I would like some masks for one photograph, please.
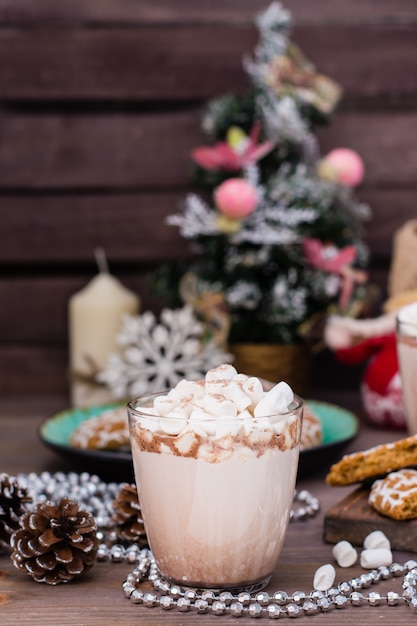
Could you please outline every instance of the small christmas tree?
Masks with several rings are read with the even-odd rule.
[[[191,193],[186,197],[181,213],[168,217],[168,223],[179,228],[181,235],[192,243],[196,254],[193,262],[177,267],[162,267],[155,277],[154,286],[160,295],[171,294],[170,304],[188,303],[206,321],[220,343],[286,343],[301,342],[311,321],[335,311],[349,314],[363,295],[368,252],[363,240],[363,223],[369,216],[369,208],[354,197],[353,189],[362,179],[363,165],[359,156],[351,150],[338,149],[321,159],[314,131],[316,124],[328,122],[341,96],[341,89],[333,80],[319,73],[290,39],[291,14],[278,3],[274,3],[256,19],[260,39],[252,58],[244,58],[244,66],[251,84],[244,95],[227,94],[209,102],[202,119],[202,130],[210,140],[210,146],[196,148],[192,153],[195,169],[195,183],[201,194]]]

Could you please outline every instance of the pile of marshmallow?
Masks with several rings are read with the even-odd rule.
[[[273,432],[280,434],[283,428],[283,418],[287,416],[294,398],[293,391],[287,383],[281,381],[268,391],[264,390],[261,382],[258,378],[239,373],[231,364],[224,364],[208,371],[204,379],[199,381],[182,380],[166,394],[155,396],[152,407],[136,406],[137,410],[149,415],[158,416],[158,420],[141,420],[142,426],[154,432],[158,430],[170,435],[179,435],[189,423],[194,431],[203,430],[205,435],[212,435],[219,438],[228,434],[235,435],[243,428],[252,429],[258,419],[263,418],[261,426],[262,430],[270,430],[271,436]]]
[[[381,566],[391,566],[393,559],[390,542],[382,531],[376,530],[366,536],[363,543],[363,549],[360,555],[360,565],[365,569],[376,569]],[[332,552],[334,558],[338,565],[343,568],[351,567],[357,562],[358,556],[357,550],[347,540],[343,540],[334,545]],[[326,591],[332,587],[336,576],[336,572],[333,564],[326,564],[317,569],[314,576],[313,583],[314,589],[321,591]]]

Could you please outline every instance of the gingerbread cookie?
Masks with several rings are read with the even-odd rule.
[[[127,448],[130,444],[127,411],[126,406],[114,409],[109,409],[98,415],[88,419],[83,422],[75,429],[70,438],[70,445],[78,448],[94,450],[109,450],[114,449]]]
[[[371,489],[368,501],[371,506],[377,511],[382,514],[397,520],[401,520],[417,518],[417,471],[410,469],[403,469],[396,472],[392,472],[382,479],[375,481]]]
[[[410,466],[417,465],[417,435],[413,435],[390,443],[380,445],[361,452],[357,452],[343,456],[341,460],[332,466],[326,478],[326,482],[330,485],[335,486],[342,486],[364,481],[370,479],[379,477],[393,471]]]

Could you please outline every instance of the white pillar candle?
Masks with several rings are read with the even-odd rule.
[[[76,406],[86,406],[111,400],[110,394],[102,389],[100,393],[92,393],[97,373],[105,367],[110,353],[118,351],[117,336],[121,329],[123,316],[127,314],[135,315],[139,313],[140,301],[138,296],[126,288],[114,276],[110,275],[106,269],[102,269],[82,290],[72,296],[69,301],[69,339],[72,403]],[[86,390],[89,385],[91,393],[86,395]]]

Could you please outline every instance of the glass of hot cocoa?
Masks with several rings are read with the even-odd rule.
[[[396,319],[396,339],[404,407],[405,417],[408,430],[410,434],[417,434],[417,301],[401,308],[398,312]]]
[[[168,582],[194,588],[248,591],[254,592],[266,586],[277,564],[288,525],[294,493],[299,457],[303,402],[284,381],[265,391],[259,378],[238,374],[233,366],[226,364],[209,371],[202,381],[183,380],[167,393],[149,395],[131,401],[128,405],[132,455],[141,509],[150,546],[161,574]]]

